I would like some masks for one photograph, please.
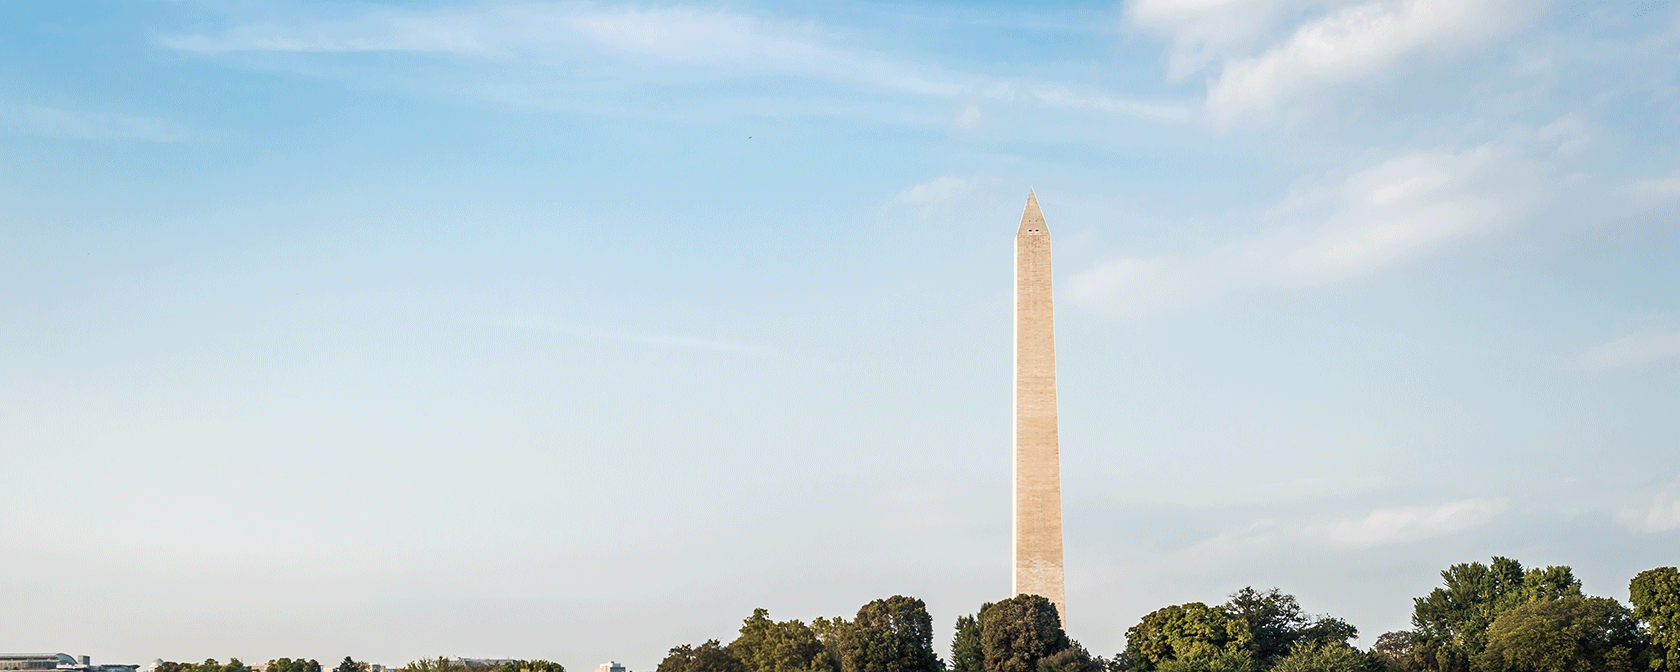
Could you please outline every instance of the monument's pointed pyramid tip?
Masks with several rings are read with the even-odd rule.
[[[1029,188],[1029,194],[1020,226],[1017,231],[1018,235],[1031,232],[1047,233],[1047,228],[1033,189]]]

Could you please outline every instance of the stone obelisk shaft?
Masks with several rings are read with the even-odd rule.
[[[1053,601],[1066,627],[1060,485],[1050,237],[1034,193],[1030,192],[1016,239],[1014,315],[1015,353],[1013,531],[1013,594],[1036,594]]]

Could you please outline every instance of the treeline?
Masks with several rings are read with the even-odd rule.
[[[156,668],[155,672],[254,672],[253,668],[242,662],[237,658],[232,658],[225,666],[214,659],[208,659],[200,663],[163,662]],[[279,658],[268,662],[266,668],[267,672],[323,672],[320,663],[314,660]],[[347,656],[344,662],[332,672],[367,672],[368,666],[364,663],[358,663]]]
[[[1630,582],[1629,607],[1612,598],[1586,596],[1569,566],[1526,569],[1516,560],[1496,556],[1488,566],[1478,562],[1455,565],[1442,572],[1444,585],[1414,600],[1413,629],[1382,634],[1368,650],[1353,646],[1359,630],[1339,617],[1305,613],[1294,596],[1272,589],[1243,588],[1215,607],[1196,602],[1157,609],[1126,630],[1127,648],[1111,657],[1095,656],[1066,635],[1054,606],[1043,597],[1028,594],[981,606],[976,613],[958,617],[948,663],[934,651],[930,618],[922,600],[900,595],[868,603],[852,618],[773,621],[765,609],[755,609],[727,646],[717,640],[671,648],[656,672],[1574,672],[1680,672],[1680,571],[1668,566],[1642,572]]]
[[[495,666],[475,665],[470,663],[458,662],[442,657],[430,660],[421,660],[412,662],[399,669],[399,672],[566,672],[561,664],[545,660],[517,660]]]
[[[401,668],[396,668],[401,672],[566,672],[561,664],[544,660],[517,660],[494,666],[458,662],[442,657],[432,660],[422,660],[411,662]],[[253,668],[243,663],[238,658],[232,658],[225,666],[214,659],[208,659],[202,663],[165,662],[160,664],[154,672],[256,672]],[[316,660],[280,658],[268,661],[265,672],[322,672],[322,665]],[[348,655],[330,672],[369,672],[371,667],[369,663],[354,660]]]

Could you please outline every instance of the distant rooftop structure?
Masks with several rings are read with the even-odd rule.
[[[596,668],[596,672],[627,672],[626,668],[621,664],[614,661],[610,661],[600,665]]]
[[[510,663],[516,663],[517,659],[494,659],[462,658],[458,657],[451,660],[454,664],[471,667],[496,667]]]
[[[0,671],[24,671],[61,670],[83,672],[137,672],[139,665],[92,665],[89,656],[82,656],[79,660],[75,657],[65,653],[20,653],[16,654],[0,654]]]

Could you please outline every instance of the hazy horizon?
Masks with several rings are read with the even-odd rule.
[[[1275,586],[1360,628],[1359,647],[1402,627],[1446,566],[1507,555],[1529,566],[1571,565],[1588,593],[1626,600],[1628,580],[1680,554],[1680,70],[1680,4],[1506,0],[1145,0],[1047,3],[321,2],[162,0],[7,4],[0,12],[0,435],[0,648],[91,655],[95,663],[350,657],[392,666],[431,656],[545,658],[582,672],[610,659],[649,672],[672,646],[729,639],[756,606],[780,620],[853,615],[864,602],[901,593],[926,600],[946,657],[955,618],[1010,595],[1011,250],[1028,189],[1035,189],[1053,239],[1069,633],[1096,654],[1114,655],[1139,617],[1160,607]]]

